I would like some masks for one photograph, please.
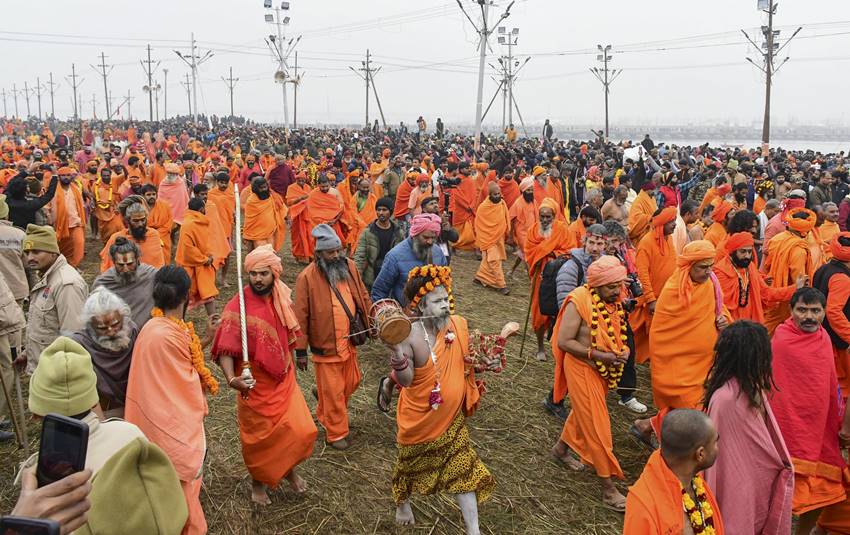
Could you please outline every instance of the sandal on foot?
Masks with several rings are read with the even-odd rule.
[[[657,440],[654,436],[647,438],[634,424],[629,428],[629,433],[638,440],[645,446],[652,451],[658,449],[658,445]]]
[[[384,413],[388,413],[390,409],[391,398],[387,397],[384,391],[384,387],[386,382],[390,380],[386,375],[379,380],[378,390],[376,403],[378,410]]]

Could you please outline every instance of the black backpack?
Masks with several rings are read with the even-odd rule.
[[[546,316],[556,317],[559,312],[559,308],[557,298],[557,275],[563,264],[571,259],[569,256],[561,255],[548,262],[544,268],[541,278],[539,292],[539,309],[540,313]],[[580,262],[575,261],[579,270],[579,281],[583,280],[583,267]]]

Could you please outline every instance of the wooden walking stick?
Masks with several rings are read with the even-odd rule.
[[[241,376],[244,381],[249,384],[250,389],[254,387],[254,379],[251,372],[247,344],[247,332],[244,290],[242,282],[242,271],[241,204],[238,185],[234,183],[235,205],[236,245],[237,282],[239,303],[240,319],[240,330],[242,353],[242,371]]]
[[[529,294],[529,301],[525,323],[523,329],[520,353],[518,358],[521,359],[522,358],[527,334],[527,329],[530,317],[533,300],[533,295],[537,277],[538,271],[535,266],[531,279],[531,290]]]

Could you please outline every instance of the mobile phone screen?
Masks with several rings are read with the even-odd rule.
[[[39,486],[43,486],[68,476],[84,468],[87,448],[88,434],[88,427],[85,423],[68,418],[48,414],[43,421],[40,450],[37,471]]]
[[[58,535],[60,532],[60,527],[57,522],[50,520],[15,517],[8,516],[0,519],[0,535]]]

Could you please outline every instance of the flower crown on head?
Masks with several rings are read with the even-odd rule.
[[[422,277],[431,279],[419,289],[418,293],[411,300],[409,306],[410,312],[415,312],[418,305],[422,298],[428,293],[432,291],[438,286],[442,285],[446,288],[450,307],[450,312],[454,314],[455,308],[455,303],[452,291],[452,285],[451,268],[447,266],[438,266],[430,264],[411,269],[408,275],[408,281],[418,277]]]

